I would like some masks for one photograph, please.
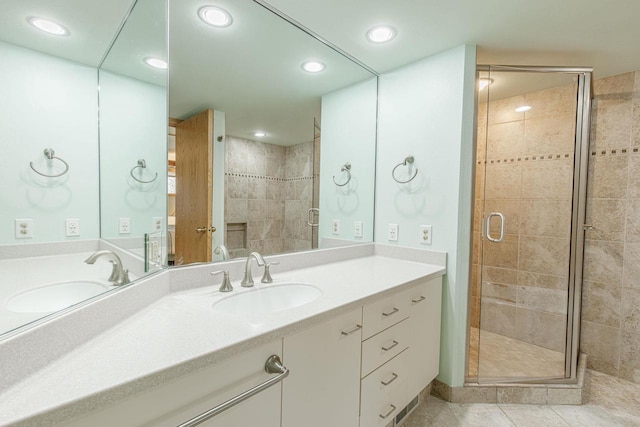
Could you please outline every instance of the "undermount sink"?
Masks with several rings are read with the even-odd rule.
[[[48,285],[22,292],[10,298],[7,304],[7,309],[13,312],[22,313],[41,313],[58,311],[107,291],[110,287],[101,283],[92,281],[69,281]]]
[[[217,312],[237,315],[273,313],[301,306],[309,303],[317,299],[322,295],[322,291],[316,287],[311,285],[298,283],[287,283],[289,284],[268,285],[232,295],[214,303],[211,308]]]

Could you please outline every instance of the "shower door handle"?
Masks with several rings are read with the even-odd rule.
[[[498,212],[492,212],[487,216],[486,223],[486,236],[489,241],[496,243],[502,242],[504,240],[505,224],[505,219],[503,214]],[[500,218],[500,234],[498,238],[493,238],[491,235],[491,230],[490,226],[491,218],[495,216]]]
[[[312,227],[318,227],[320,223],[315,223],[313,222],[315,214],[318,214],[319,217],[320,210],[317,208],[311,208],[309,209],[308,210],[308,215],[307,224]]]

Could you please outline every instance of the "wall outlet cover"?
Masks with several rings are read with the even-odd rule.
[[[361,221],[354,221],[354,237],[358,238],[362,238],[363,236],[363,222]]]
[[[388,229],[388,240],[390,241],[397,242],[398,240],[399,227],[398,224],[389,224]]]
[[[15,239],[27,239],[33,237],[33,219],[15,219]]]
[[[70,237],[79,236],[80,236],[80,220],[78,219],[66,219],[65,223],[66,225],[66,236]]]
[[[422,244],[428,245],[432,244],[432,226],[430,225],[421,225],[420,227],[419,234],[418,239],[419,237],[419,243]]]
[[[332,234],[335,235],[339,235],[340,233],[340,220],[336,219],[333,219],[332,222]]]
[[[161,217],[153,217],[152,222],[152,232],[162,231],[163,227],[163,218]]]
[[[119,221],[119,234],[130,234],[131,232],[131,219],[129,218],[120,218]]]

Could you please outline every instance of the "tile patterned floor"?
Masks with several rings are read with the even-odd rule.
[[[478,379],[481,383],[493,382],[497,379],[504,378],[515,380],[533,378],[555,378],[564,376],[564,354],[501,335],[482,330],[471,328],[469,351],[469,377],[471,378],[481,375]]]
[[[547,406],[498,404],[453,404],[432,396],[423,401],[401,427],[425,427],[429,426],[446,427],[515,427],[604,427],[623,426],[636,427],[640,426],[640,385],[593,371],[588,370],[585,379],[585,389],[586,395],[585,404],[580,406],[564,405],[551,405]]]

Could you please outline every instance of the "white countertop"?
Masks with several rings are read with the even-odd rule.
[[[185,374],[206,365],[302,329],[363,304],[383,297],[394,289],[411,286],[419,281],[442,276],[446,267],[379,256],[369,256],[360,258],[280,273],[273,271],[274,285],[291,282],[312,284],[322,290],[322,295],[317,300],[302,306],[275,313],[242,317],[217,313],[210,309],[213,303],[231,294],[217,291],[218,285],[169,294],[26,378],[0,393],[0,424],[5,425],[56,409],[58,418],[87,411],[101,402],[116,400]],[[233,281],[234,293],[251,291]],[[260,283],[257,277],[256,287],[272,286]]]

